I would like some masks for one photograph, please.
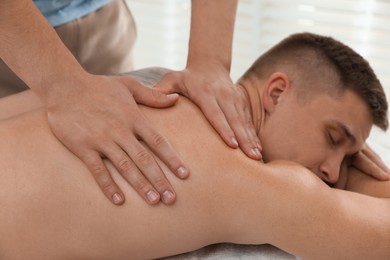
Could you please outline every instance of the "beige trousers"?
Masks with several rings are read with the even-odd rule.
[[[135,22],[125,0],[114,0],[105,6],[90,14],[55,28],[62,41],[85,69],[92,74],[116,74],[130,71],[133,69],[132,52],[136,37],[136,29]],[[8,68],[4,62],[0,59],[0,97],[19,92],[28,88],[26,84],[21,80]]]

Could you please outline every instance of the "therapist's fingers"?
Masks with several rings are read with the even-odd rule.
[[[124,195],[111,176],[108,170],[104,164],[102,159],[100,155],[96,151],[90,150],[83,150],[78,156],[86,165],[88,169],[89,169],[98,185],[103,192],[110,201],[117,205],[120,205],[124,203],[125,199]]]
[[[157,155],[159,159],[163,161],[174,174],[178,177],[182,179],[187,178],[189,174],[189,170],[185,166],[184,162],[180,156],[175,150],[166,138],[158,132],[152,127],[148,124],[140,125],[142,124],[136,124],[134,127],[135,134],[141,138],[153,152]]]
[[[188,87],[184,82],[183,72],[172,71],[174,72],[167,73],[155,86],[155,88],[164,93],[170,93],[177,92],[182,94],[189,98],[201,109],[203,113],[222,138],[230,147],[235,148],[239,146],[237,139],[236,139],[233,131],[230,127],[226,118],[211,90],[207,91],[202,91],[199,88],[199,92],[207,92],[207,95],[192,95],[189,91]]]
[[[197,102],[198,105],[201,109],[203,113],[210,123],[222,138],[230,147],[235,148],[239,147],[238,141],[234,133],[227,120],[225,113],[221,109],[221,108],[214,97],[206,98]]]
[[[114,145],[110,145],[105,147],[104,154],[107,154],[108,158],[113,164],[118,171],[122,176],[139,194],[145,201],[152,205],[158,203],[160,199],[160,195],[148,180],[144,177],[143,173],[139,170],[137,166],[129,156],[120,146],[115,144]],[[130,143],[130,138],[126,141]]]
[[[233,90],[226,87],[220,90],[216,96],[212,96],[208,98],[205,97],[201,100],[197,101],[203,113],[223,139],[228,144],[232,147],[240,147],[246,155],[253,159],[258,160],[262,158],[260,153],[261,149],[260,142],[255,133],[253,124],[246,113],[249,111],[244,111],[244,106],[241,102],[241,97]],[[225,100],[231,100],[228,102]]]
[[[238,93],[236,97],[236,101],[233,105],[225,102],[220,103],[221,110],[224,111],[225,116],[235,135],[242,150],[250,157],[254,159],[262,159],[260,141],[255,130],[252,119],[251,120],[250,110],[248,106],[242,98]]]
[[[123,146],[123,147],[137,167],[144,175],[134,173],[134,172],[126,177],[129,182],[140,194],[148,199],[154,199],[156,196],[155,192],[157,191],[162,202],[166,204],[170,204],[173,203],[176,197],[174,190],[169,181],[149,150],[146,149],[137,139],[133,140],[129,139],[128,144]],[[153,186],[155,189],[154,191]]]
[[[154,89],[155,89],[162,93],[169,94],[176,93],[180,93],[188,97],[188,90],[187,90],[185,85],[183,82],[183,78],[180,72],[174,71],[172,71],[164,75],[160,81],[154,85]]]
[[[161,108],[168,107],[174,105],[178,100],[180,96],[176,93],[171,93],[165,94],[162,92],[152,88],[146,87],[140,83],[133,79],[129,77],[120,77],[119,79],[124,83],[132,94],[135,101],[140,104],[146,105],[150,107]]]
[[[204,84],[200,81],[196,81],[196,91],[194,91],[193,83],[189,84],[185,84],[185,77],[188,73],[174,71],[166,74],[155,86],[155,88],[162,92],[167,93],[177,92],[191,99],[200,109],[210,123],[222,138],[226,144],[233,148],[237,148],[239,144],[235,135],[226,118],[224,113],[221,109],[215,96],[214,89],[210,85]]]

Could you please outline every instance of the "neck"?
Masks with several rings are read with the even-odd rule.
[[[250,110],[252,121],[256,130],[257,136],[260,136],[260,132],[264,124],[264,108],[262,102],[262,93],[263,95],[262,83],[259,79],[250,79],[240,80],[237,84],[239,87],[245,94]]]

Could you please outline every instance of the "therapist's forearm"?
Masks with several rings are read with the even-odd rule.
[[[191,19],[191,30],[189,46],[189,51],[187,64],[194,62],[209,62],[224,66],[226,69],[230,70],[232,55],[232,46],[234,26],[238,0],[192,0]]]
[[[63,82],[73,79],[81,78],[85,72],[74,57],[63,44],[55,31],[39,11],[31,0],[1,0],[0,5],[0,56],[11,69],[32,89],[45,101],[51,96],[56,94],[58,88],[60,88]]]

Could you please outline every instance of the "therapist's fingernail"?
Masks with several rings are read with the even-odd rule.
[[[181,166],[177,169],[177,173],[180,178],[186,178],[188,175],[188,171],[185,167]]]
[[[148,200],[152,203],[156,202],[157,200],[158,202],[159,197],[157,193],[154,191],[152,190],[148,192],[147,195]]]
[[[173,94],[168,94],[167,96],[170,100],[174,100],[178,98],[179,95],[176,93],[171,93]]]
[[[174,196],[174,195],[171,191],[167,190],[163,193],[163,200],[165,203],[169,203],[173,200]]]
[[[263,159],[262,158],[261,150],[258,148],[256,148],[257,151],[256,152],[258,153],[259,159]]]
[[[120,204],[123,200],[122,196],[118,193],[115,193],[112,197],[113,202],[116,204]]]
[[[236,138],[234,137],[232,137],[231,140],[232,144],[237,147],[238,147],[238,142]]]
[[[251,154],[258,159],[261,159],[262,157],[260,150],[257,148],[252,148],[251,150]]]

